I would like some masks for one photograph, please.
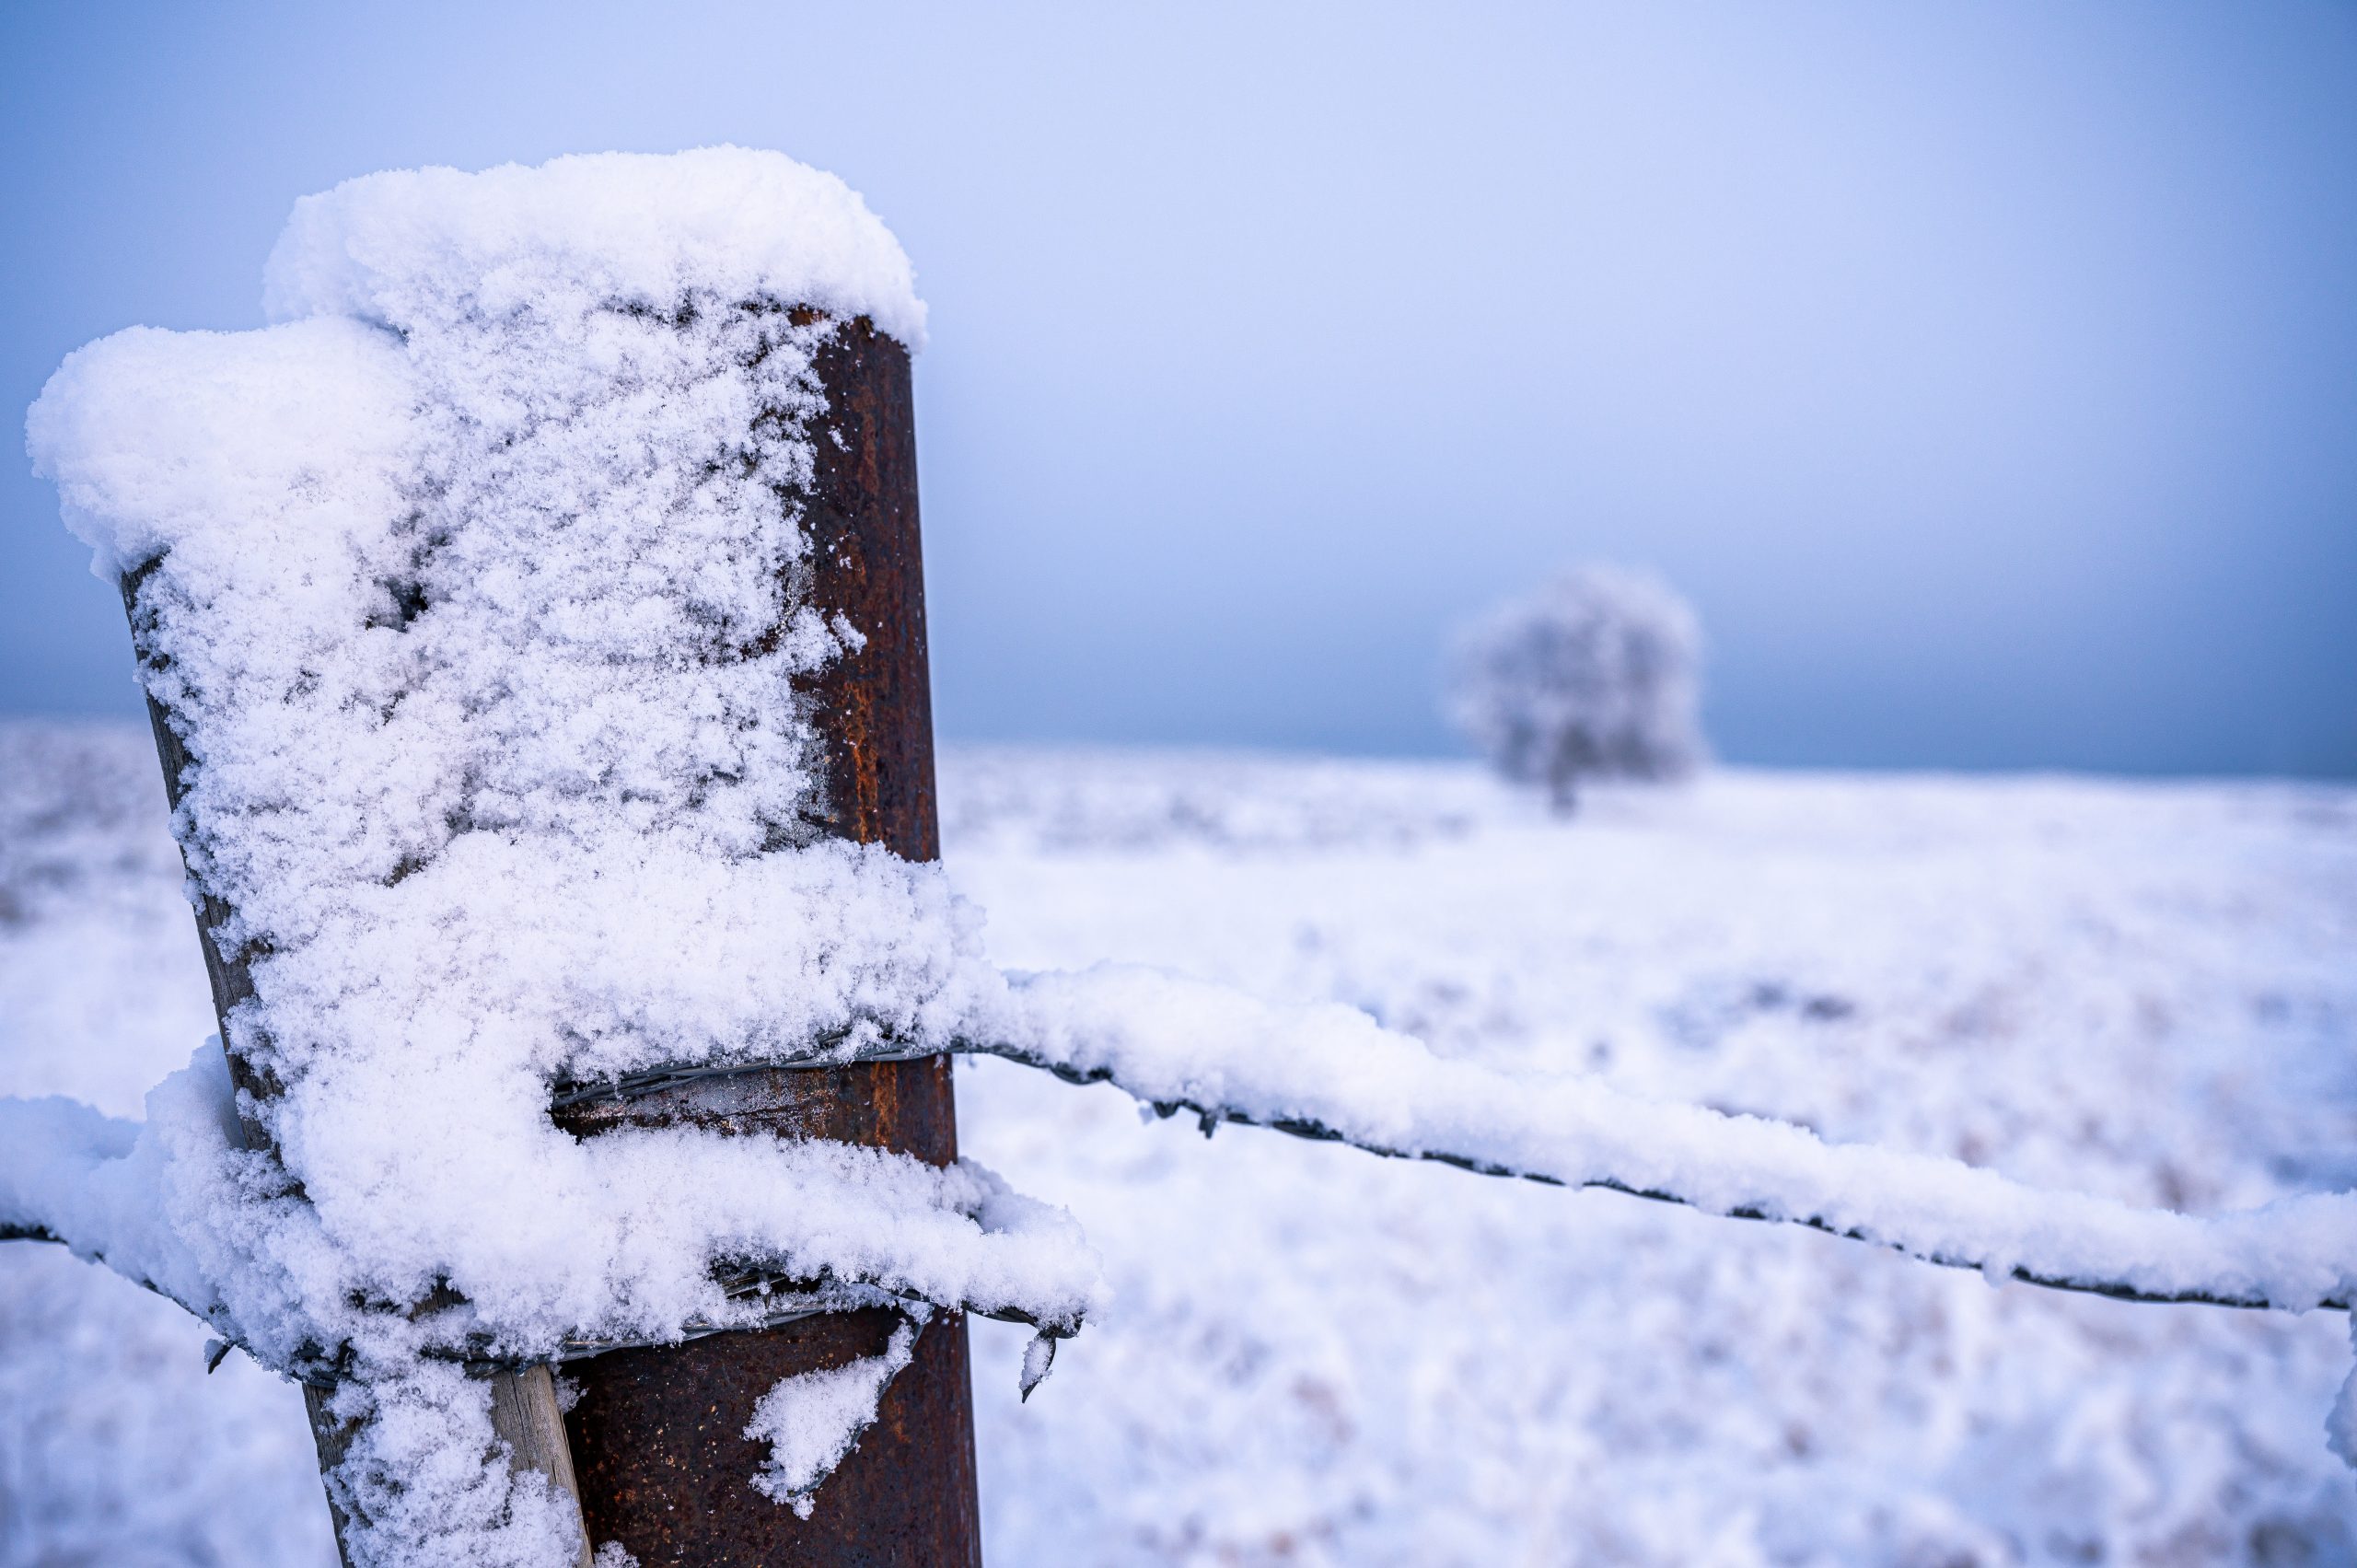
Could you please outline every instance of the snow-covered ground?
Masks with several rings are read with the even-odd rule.
[[[1029,1192],[1071,1205],[1105,1255],[1119,1300],[1066,1349],[1029,1404],[1015,1400],[1021,1331],[976,1326],[984,1522],[997,1563],[2335,1563],[2357,1561],[2357,1481],[2326,1450],[2320,1423],[2351,1353],[2344,1320],[2054,1297],[1790,1229],[1718,1221],[1607,1193],[1553,1191],[1229,1128],[1208,1144],[1187,1120],[1143,1124],[1131,1100],[984,1061],[960,1073],[964,1146]],[[1719,772],[1682,789],[1597,791],[1567,824],[1462,766],[1132,752],[951,750],[942,771],[947,857],[1004,965],[1062,969],[1110,958],[1162,963],[1280,998],[1348,1001],[1451,1053],[1505,1067],[1591,1070],[1636,1093],[1787,1117],[1831,1137],[1957,1156],[2036,1182],[2206,1213],[2357,1180],[2357,790]],[[54,1249],[0,1248],[0,1564],[324,1564],[332,1555],[299,1398],[238,1357],[206,1378],[194,1320]],[[0,1094],[72,1093],[123,1115],[212,1026],[145,731],[0,726]]]

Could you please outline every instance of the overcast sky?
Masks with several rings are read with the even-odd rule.
[[[902,238],[934,312],[917,390],[938,724],[949,737],[1249,743],[1382,752],[1448,750],[1434,701],[1447,629],[1557,563],[1595,558],[1653,565],[1695,599],[1713,645],[1706,719],[1724,756],[1775,763],[2357,773],[2357,8],[2346,4],[1220,6],[13,6],[0,15],[0,400],[20,412],[69,349],[122,326],[257,326],[261,265],[293,199],[374,168],[734,142],[778,148],[844,176]],[[0,712],[135,713],[120,609],[20,460],[0,465]]]

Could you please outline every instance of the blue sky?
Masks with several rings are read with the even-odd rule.
[[[1434,699],[1447,628],[1559,562],[1597,558],[1653,565],[1696,600],[1713,645],[1706,720],[1736,761],[1842,765],[2357,774],[2357,6],[2057,4],[1526,6],[14,6],[1,16],[0,395],[20,411],[73,346],[128,324],[233,329],[258,324],[261,262],[295,197],[375,168],[732,142],[778,147],[847,178],[903,238],[933,309],[933,345],[919,362],[919,422],[939,726],[953,738],[1247,743],[1399,753],[1450,749]],[[0,712],[134,713],[121,613],[21,462],[0,466]]]

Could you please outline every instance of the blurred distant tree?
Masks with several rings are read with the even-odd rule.
[[[1689,772],[1707,756],[1697,718],[1701,639],[1696,616],[1684,598],[1651,575],[1599,566],[1585,566],[1562,572],[1537,592],[1498,607],[1460,633],[1449,684],[1448,711],[1453,721],[1507,778],[1544,784],[1557,811],[1570,813],[1582,778],[1666,779]]]

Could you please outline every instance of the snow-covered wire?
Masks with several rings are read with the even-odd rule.
[[[691,1316],[665,1335],[620,1336],[586,1330],[564,1336],[546,1355],[505,1355],[482,1336],[454,1348],[429,1346],[420,1352],[424,1358],[459,1364],[477,1373],[581,1361],[617,1351],[675,1345],[726,1332],[768,1330],[819,1316],[881,1306],[906,1315],[930,1312],[939,1305],[918,1294],[857,1284],[811,1283],[760,1270],[737,1272],[720,1282],[731,1304],[758,1303],[756,1310],[723,1321]],[[231,1349],[262,1359],[218,1312],[208,1313],[144,1276],[132,1282],[197,1317],[220,1337],[208,1342],[208,1371]],[[1020,1307],[959,1305],[965,1314],[1034,1329],[1036,1344],[1073,1337],[1074,1325],[1042,1321],[1037,1314]],[[343,1357],[314,1357],[291,1360],[277,1367],[294,1381],[323,1389],[332,1388],[343,1373]],[[0,1241],[32,1241],[73,1247],[72,1240],[42,1225],[0,1223]],[[102,1254],[91,1254],[91,1260],[103,1264],[110,1260]]]
[[[1016,977],[958,1032],[953,1050],[1039,1068],[1074,1084],[1111,1083],[1167,1117],[1187,1110],[1209,1132],[1225,1121],[1545,1185],[1599,1188],[1732,1218],[1792,1224],[1991,1277],[2140,1302],[2291,1310],[2348,1309],[2357,1249],[2357,1194],[2313,1194],[2243,1214],[2200,1218],[2028,1187],[1953,1160],[1822,1141],[1798,1126],[1696,1107],[1644,1103],[1588,1079],[1517,1077],[1438,1056],[1352,1008],[1273,1006],[1224,988],[1151,970],[1109,966],[1082,973]],[[677,1321],[657,1337],[583,1327],[530,1358],[566,1360],[861,1306],[919,1307],[922,1295],[858,1280],[799,1279],[749,1260],[714,1275],[731,1311]],[[135,1254],[117,1259],[102,1233],[122,1224],[77,1224],[21,1194],[0,1211],[0,1239],[67,1243],[186,1307],[241,1347],[233,1321],[201,1292],[158,1283]],[[882,1035],[761,1063],[657,1068],[556,1090],[561,1101],[637,1098],[690,1077],[911,1058],[923,1048]],[[1063,1335],[1077,1321],[1045,1321],[1018,1302],[967,1299],[964,1309]],[[482,1365],[512,1362],[487,1336],[472,1336],[428,1353]],[[29,1154],[50,1121],[91,1118],[14,1101]],[[272,1360],[299,1376],[332,1380],[332,1363],[296,1364],[283,1351]],[[115,1123],[83,1137],[128,1147],[134,1128]],[[36,1174],[27,1168],[0,1188],[27,1187]]]
[[[2127,1300],[2291,1310],[2348,1309],[2357,1272],[2357,1193],[2306,1194],[2255,1210],[2206,1218],[2142,1208],[2091,1195],[2042,1191],[1956,1160],[1823,1141],[1799,1126],[1698,1107],[1644,1102],[1590,1079],[1515,1077],[1473,1063],[1447,1061],[1346,1006],[1272,1007],[1229,990],[1149,970],[1110,965],[1081,973],[1027,976],[1013,982],[992,1029],[973,1031],[957,1048],[1048,1071],[1071,1083],[1111,1083],[1166,1115],[1192,1111],[1208,1132],[1224,1121],[1550,1185],[1601,1188],[1728,1217],[1793,1224],[1991,1277]]]

